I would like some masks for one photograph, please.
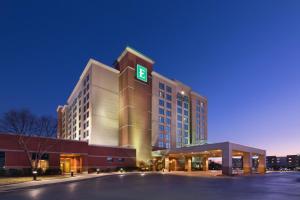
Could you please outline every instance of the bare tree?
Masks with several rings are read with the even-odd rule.
[[[16,134],[18,139],[18,143],[23,150],[27,158],[28,162],[31,167],[32,171],[36,171],[38,167],[38,164],[44,155],[53,147],[49,142],[51,138],[55,138],[57,129],[57,122],[55,118],[46,116],[38,117],[34,116],[30,111],[26,109],[21,110],[11,110],[5,113],[0,120],[0,131],[12,133]],[[33,149],[29,149],[29,144],[33,138],[37,141],[34,146]],[[33,155],[31,151],[36,151]]]

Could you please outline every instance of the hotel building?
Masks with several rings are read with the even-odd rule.
[[[260,173],[264,173],[266,167],[265,150],[250,147],[227,142],[207,144],[207,115],[208,103],[206,98],[179,81],[168,78],[160,74],[153,69],[154,61],[150,58],[127,46],[112,66],[108,66],[95,60],[90,59],[65,105],[58,107],[58,138],[63,139],[83,141],[91,145],[105,146],[136,150],[136,163],[139,167],[144,163],[148,164],[156,170],[165,169],[170,171],[183,170],[189,171],[194,170],[209,170],[208,158],[215,157],[222,157],[222,173],[230,176],[233,172],[232,157],[237,156],[242,157],[243,169],[244,173],[251,173],[255,170]],[[253,166],[253,158],[257,158],[257,165]]]
[[[154,61],[131,48],[127,47],[117,60],[115,64],[111,67],[92,59],[90,59],[70,96],[67,101],[66,105],[58,107],[59,125],[59,138],[75,140],[86,141],[90,144],[126,147],[136,148],[137,154],[137,162],[142,161],[146,162],[152,159],[151,153],[153,149],[167,149],[184,147],[205,144],[207,140],[207,99],[193,90],[188,86],[176,80],[170,79],[153,70]]]

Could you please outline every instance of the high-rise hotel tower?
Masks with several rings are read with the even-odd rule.
[[[153,70],[154,61],[146,56],[129,47],[127,47],[119,57],[113,67],[108,66],[92,59],[90,59],[73,91],[67,101],[66,105],[58,107],[58,138],[77,140],[84,140],[89,142],[89,144],[128,147],[132,147],[136,149],[137,163],[141,161],[148,162],[151,158],[152,149],[172,149],[195,145],[205,144],[207,140],[207,99],[194,91],[188,86],[176,80],[170,79],[158,73]]]

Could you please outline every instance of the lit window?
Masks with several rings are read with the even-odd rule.
[[[107,157],[106,161],[107,159],[107,162],[113,162],[113,158],[111,157]]]

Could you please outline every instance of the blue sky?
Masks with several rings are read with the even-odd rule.
[[[94,58],[110,66],[127,45],[131,46],[147,55],[156,61],[154,69],[166,76],[177,79],[189,85],[196,91],[209,98],[209,142],[230,141],[267,149],[269,155],[280,155],[300,153],[300,1],[293,0],[287,1],[214,1],[210,0],[204,1],[78,1],[11,1],[1,0],[0,8],[0,113],[13,108],[27,107],[37,114],[48,114],[55,115],[56,106],[64,103],[77,81],[89,58]]]

